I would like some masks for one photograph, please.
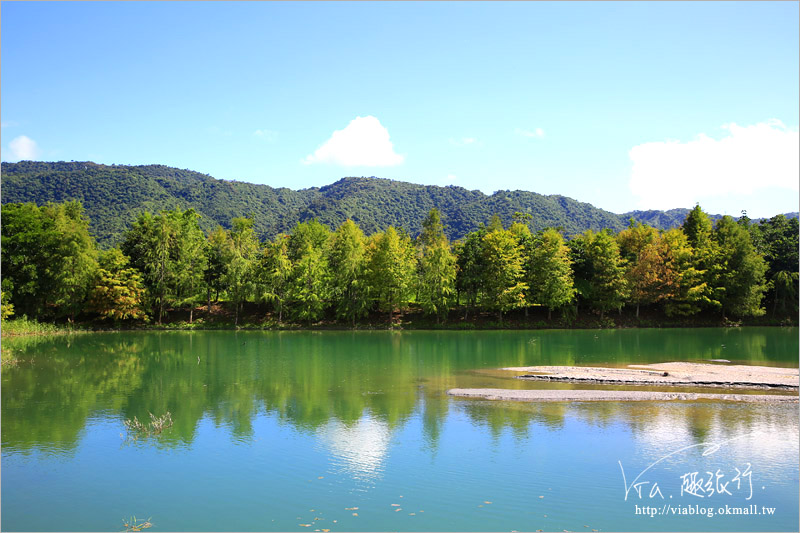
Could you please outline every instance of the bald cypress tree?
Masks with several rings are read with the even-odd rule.
[[[553,229],[547,229],[534,238],[529,258],[528,280],[529,288],[528,298],[531,303],[537,303],[548,308],[548,319],[552,318],[552,310],[560,308],[568,304],[574,299],[576,292],[568,249],[561,234]]]
[[[447,315],[449,308],[455,297],[456,258],[451,251],[449,241],[444,233],[438,210],[433,208],[424,221],[422,231],[418,239],[419,261],[418,291],[420,304],[426,314],[436,315],[438,324],[442,317]]]
[[[331,242],[329,257],[329,261],[331,276],[331,296],[337,317],[348,321],[355,327],[356,321],[367,314],[369,307],[369,289],[366,277],[366,251],[365,236],[356,223],[349,219],[334,232]]]
[[[497,312],[498,318],[502,323],[503,313],[518,308],[525,307],[525,296],[528,286],[524,278],[524,269],[523,250],[512,231],[499,229],[487,233],[483,238],[483,259],[485,263],[485,270],[483,307]]]
[[[374,235],[369,249],[368,274],[370,281],[370,289],[376,303],[381,310],[388,313],[390,324],[394,310],[407,303],[412,293],[416,268],[416,256],[414,248],[409,238],[405,235],[401,235],[391,226],[383,233]]]

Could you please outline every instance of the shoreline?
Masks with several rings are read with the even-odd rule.
[[[744,402],[751,403],[798,403],[799,397],[788,395],[728,394],[640,391],[592,390],[519,390],[497,389],[462,389],[456,388],[447,390],[447,396],[498,401],[545,402],[619,401],[696,401],[700,400]]]
[[[754,328],[798,328],[797,324],[757,324],[731,325],[719,324],[715,325],[701,324],[689,325],[685,324],[665,325],[620,326],[609,328],[585,326],[577,327],[560,327],[556,325],[544,327],[527,326],[503,327],[447,327],[403,327],[402,325],[382,326],[365,325],[360,327],[338,326],[283,326],[277,327],[249,325],[242,326],[224,325],[208,325],[196,326],[192,325],[129,327],[95,327],[86,324],[79,329],[36,332],[16,332],[10,333],[0,332],[0,339],[7,339],[25,337],[99,333],[146,332],[237,331],[288,332],[300,332],[304,331],[319,332],[331,331],[344,332],[392,331],[399,332],[425,331],[448,332],[503,331],[554,331],[641,330],[664,329],[713,329],[718,328],[731,329]],[[581,382],[577,378],[573,382]],[[558,381],[555,377],[551,381]]]
[[[58,328],[51,331],[17,331],[7,333],[0,328],[0,338],[70,334],[76,333],[149,331],[153,332],[174,331],[466,331],[540,331],[544,330],[561,331],[662,329],[705,329],[722,328],[735,329],[755,327],[782,328],[797,328],[799,324],[770,322],[764,323],[705,323],[662,323],[658,324],[644,323],[638,325],[624,324],[612,326],[589,323],[566,325],[561,324],[521,323],[488,324],[468,322],[443,324],[417,323],[411,322],[387,324],[364,323],[355,327],[343,324],[298,325],[294,324],[257,324],[249,323],[237,326],[225,323],[205,323],[200,321],[189,324],[185,322],[165,323],[161,325],[126,325],[118,327],[88,322],[79,323],[74,329],[61,328],[58,324],[50,322],[44,323]]]
[[[669,317],[659,310],[643,308],[640,317],[635,316],[632,309],[624,308],[621,313],[614,313],[602,319],[591,310],[584,310],[570,318],[554,316],[548,320],[545,309],[537,307],[505,313],[500,321],[496,313],[468,309],[462,305],[454,307],[439,322],[435,317],[425,315],[416,304],[411,304],[402,311],[395,310],[390,322],[384,312],[373,312],[359,320],[356,326],[337,320],[331,315],[312,324],[287,320],[279,323],[275,313],[267,310],[263,304],[248,302],[243,306],[238,325],[234,325],[234,315],[225,303],[213,303],[210,308],[204,305],[194,308],[194,320],[189,324],[190,311],[186,309],[169,309],[161,325],[154,322],[108,322],[89,315],[79,316],[80,321],[70,324],[65,321],[43,321],[13,317],[2,321],[2,336],[6,337],[6,325],[16,335],[27,335],[29,330],[37,330],[46,333],[60,331],[125,331],[222,330],[301,331],[360,331],[369,330],[438,331],[600,330],[701,328],[780,327],[799,327],[795,316],[766,316],[729,319],[707,311],[691,317]],[[17,320],[29,320],[34,327],[14,327]]]

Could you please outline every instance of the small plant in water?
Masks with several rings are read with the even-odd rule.
[[[123,519],[123,522],[126,532],[135,532],[144,530],[150,528],[154,525],[150,522],[150,517],[146,520],[139,520],[134,516],[129,519]]]
[[[157,417],[151,413],[148,413],[152,421],[148,424],[142,423],[135,415],[133,419],[126,419],[124,423],[129,438],[147,437],[159,434],[165,429],[173,425],[173,421],[171,417],[171,413],[169,411],[160,417]]]

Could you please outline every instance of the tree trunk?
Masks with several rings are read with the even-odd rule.
[[[548,321],[550,321],[552,317],[552,308],[549,308],[548,306]]]
[[[604,318],[604,309],[601,309],[600,318],[602,321]]]
[[[640,306],[639,302],[637,302],[636,307],[636,315],[635,315],[638,320],[639,317]]]
[[[210,314],[211,308],[210,310],[211,302],[211,290],[210,286],[207,290],[207,314],[211,315]]]
[[[238,326],[239,308],[239,304],[237,301],[235,304],[235,326]]]
[[[194,305],[191,305],[190,307],[189,324],[192,324],[193,316]]]

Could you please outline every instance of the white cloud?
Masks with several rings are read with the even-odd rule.
[[[344,129],[334,131],[331,137],[314,152],[303,160],[303,164],[324,163],[336,164],[343,166],[391,166],[401,164],[404,160],[403,156],[395,153],[388,131],[375,116],[359,117],[352,120]]]
[[[39,153],[39,149],[36,142],[25,135],[21,135],[10,141],[8,145],[9,155],[8,159],[13,161],[30,160],[37,160]]]
[[[520,129],[521,128],[516,128],[515,133],[524,137],[533,138],[544,138],[544,130],[541,128],[537,128],[533,131]]]
[[[454,174],[448,174],[446,179],[449,181],[455,181],[457,178],[458,177]]]
[[[755,125],[741,126],[734,123],[722,125],[727,135],[718,140],[701,133],[693,140],[684,143],[674,140],[645,143],[634,147],[628,152],[633,164],[630,185],[631,192],[640,199],[641,208],[660,208],[690,207],[702,199],[736,194],[747,195],[764,188],[783,188],[798,191],[800,171],[800,139],[797,129],[788,128],[779,120],[773,119]]]
[[[262,139],[267,142],[273,142],[277,139],[278,133],[277,131],[266,129],[258,129],[253,132],[254,136]]]
[[[478,143],[478,139],[471,137],[465,137],[460,139],[456,139],[450,138],[449,141],[451,145],[458,146],[465,146],[474,144]]]

